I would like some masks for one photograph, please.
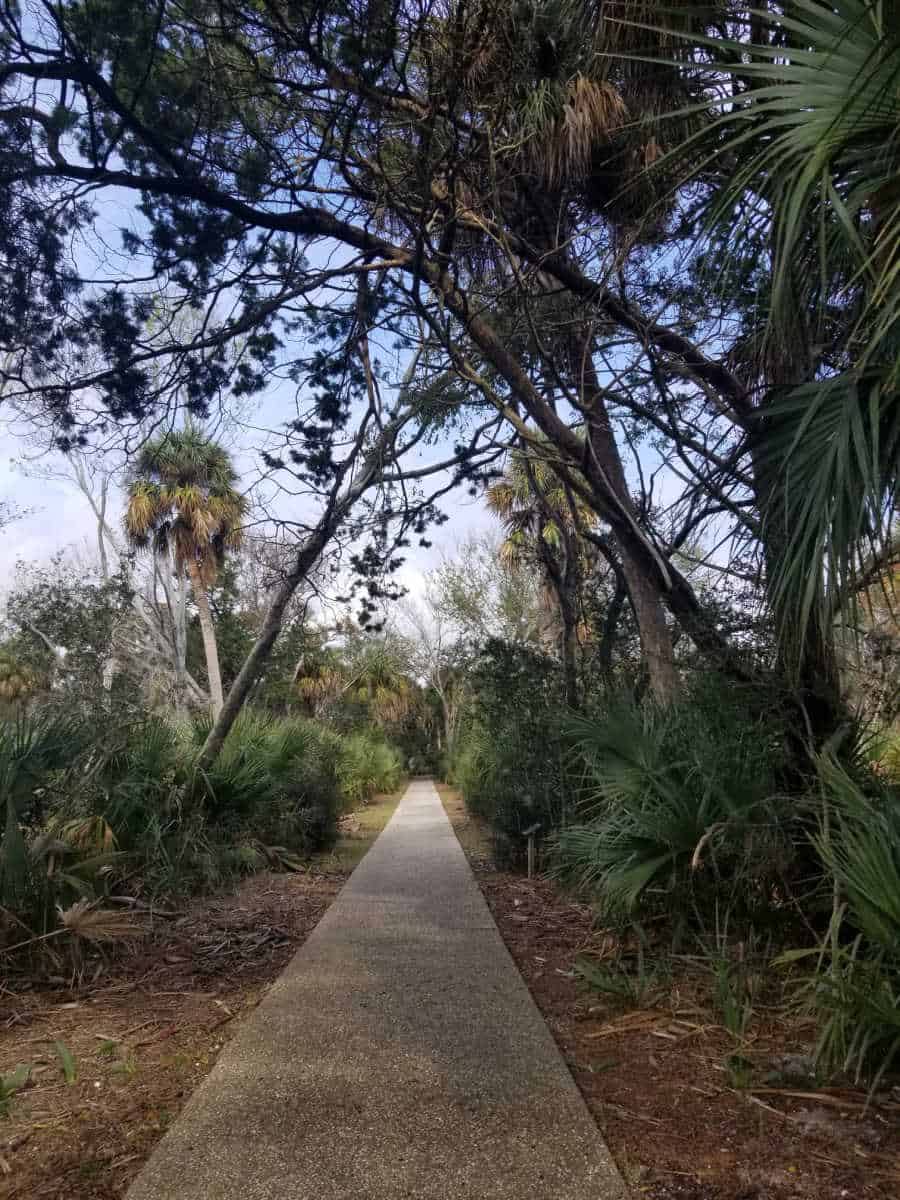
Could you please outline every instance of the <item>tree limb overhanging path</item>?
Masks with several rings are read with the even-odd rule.
[[[502,941],[431,782],[411,784],[392,820],[294,959],[223,1053],[132,1187],[127,1200],[396,1200],[415,1197],[424,1200],[623,1200],[625,1188],[561,1056]]]

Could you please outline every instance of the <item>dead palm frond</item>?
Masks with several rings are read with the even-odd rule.
[[[77,851],[107,854],[117,849],[117,841],[114,831],[102,815],[71,819],[56,825],[49,823],[48,828],[58,834],[59,839],[69,847]]]
[[[27,699],[34,694],[38,687],[38,680],[36,672],[27,665],[17,662],[11,657],[3,653],[0,657],[0,701],[10,704]]]
[[[556,188],[582,181],[590,175],[597,156],[626,121],[628,116],[625,104],[616,88],[604,80],[596,80],[579,73],[565,85],[559,112],[537,129],[527,143],[527,151],[536,172],[550,187]]]
[[[142,935],[142,929],[117,911],[101,908],[87,900],[78,900],[59,914],[62,927],[77,938],[92,942],[111,942],[127,940]]]

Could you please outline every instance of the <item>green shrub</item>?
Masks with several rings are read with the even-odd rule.
[[[376,793],[388,793],[397,790],[404,774],[399,752],[387,743],[376,730],[363,730],[340,739],[337,768],[338,777],[346,806],[351,808],[367,803]]]
[[[251,835],[263,843],[281,846],[301,856],[331,847],[336,837],[341,798],[338,774],[338,738],[312,721],[304,719],[272,718],[246,710],[236,721],[217,759],[207,771],[193,773],[190,792],[195,802],[199,802],[215,828],[235,839]],[[202,744],[206,728],[195,726],[196,743]]]
[[[609,703],[602,717],[569,717],[565,724],[571,741],[572,766],[579,771],[576,823],[560,832],[556,843],[555,872],[566,882],[596,897],[607,912],[631,913],[639,903],[663,908],[674,916],[711,917],[720,905],[738,917],[767,921],[781,914],[796,847],[807,811],[794,800],[787,806],[779,792],[778,768],[783,738],[777,719],[759,715],[755,720],[738,698],[713,687],[664,710],[623,698]]]
[[[884,741],[879,758],[879,766],[885,777],[890,784],[896,787],[900,786],[900,733],[892,731],[885,735]]]
[[[521,865],[526,847],[523,831],[538,823],[542,835],[552,832],[562,821],[567,791],[564,770],[560,717],[563,710],[562,687],[558,663],[523,647],[496,641],[487,642],[477,660],[469,681],[471,696],[467,715],[455,740],[450,778],[461,790],[468,808],[492,826],[495,858],[503,865]]]
[[[42,711],[0,723],[0,926],[0,939],[14,945],[52,934],[53,940],[37,943],[56,962],[65,932],[60,914],[77,902],[94,904],[127,878],[128,891],[154,897],[212,890],[263,866],[295,868],[301,859],[334,845],[342,809],[368,800],[375,792],[396,790],[402,775],[399,754],[374,730],[342,737],[311,719],[275,717],[246,709],[234,724],[217,759],[203,771],[196,764],[210,722],[171,723],[159,717],[104,726],[102,741],[89,737],[86,724]]]
[[[828,753],[819,760],[824,812],[814,842],[834,888],[835,908],[830,929],[815,953],[818,970],[808,982],[811,1003],[821,1022],[819,1054],[826,1069],[851,1072],[858,1080],[869,1079],[875,1087],[884,1072],[900,1063],[900,792],[895,788],[856,779]],[[803,952],[784,956],[794,960],[805,956]]]
[[[41,709],[30,713],[20,712],[0,724],[0,811],[3,833],[0,839],[0,908],[15,916],[15,923],[42,934],[55,922],[57,907],[65,907],[90,889],[90,879],[105,865],[101,860],[79,869],[73,849],[60,839],[42,836],[43,817],[56,792],[77,781],[79,761],[89,738],[83,720]]]
[[[205,733],[204,723],[176,725],[155,717],[104,731],[104,745],[91,744],[82,725],[41,713],[0,724],[0,797],[4,806],[0,858],[0,905],[13,916],[17,941],[24,928],[39,936],[57,925],[59,912],[77,899],[98,899],[127,873],[130,888],[158,895],[210,890],[247,871],[257,859],[253,845],[278,848],[277,862],[304,857],[334,844],[343,797],[337,773],[341,752],[341,739],[312,721],[277,719],[245,711],[229,734],[222,752],[208,771],[197,770],[196,761]],[[43,820],[38,804],[53,811]]]

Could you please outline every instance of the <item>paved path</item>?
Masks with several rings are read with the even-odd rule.
[[[432,784],[411,784],[392,820],[260,1006],[247,1018],[132,1187],[127,1200],[585,1200],[623,1200],[624,1188],[555,1044],[503,944]]]

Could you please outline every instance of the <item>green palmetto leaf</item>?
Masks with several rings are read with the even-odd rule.
[[[729,739],[732,761],[728,771],[722,771],[707,722],[692,713],[690,706],[663,712],[641,707],[621,697],[610,704],[601,718],[570,715],[563,723],[571,741],[573,774],[581,768],[579,823],[562,830],[557,839],[557,871],[564,879],[627,910],[634,908],[648,887],[691,876],[731,841],[736,846],[758,824],[774,828],[766,778],[740,762],[741,747]]]
[[[771,585],[786,637],[805,631],[817,610],[824,607],[826,617],[843,604],[856,583],[865,555],[879,552],[891,535],[900,459],[900,408],[896,395],[876,373],[861,378],[849,372],[835,379],[795,389],[789,396],[771,405],[766,415],[759,452],[760,465],[770,475],[773,498],[766,517],[771,543],[777,548]]]
[[[817,764],[824,792],[836,816],[835,827],[827,832],[824,828],[814,840],[819,853],[849,900],[849,916],[853,923],[866,937],[871,945],[900,959],[900,800],[891,792],[876,798],[867,797],[842,766],[831,755],[823,755]]]
[[[550,461],[534,450],[511,453],[504,477],[489,488],[486,496],[488,508],[500,518],[506,528],[507,536],[501,548],[503,562],[514,565],[526,562],[539,539],[552,549],[559,549],[563,541],[561,529],[593,528],[597,517],[579,500],[569,494],[556,475]],[[573,503],[578,518],[571,513]]]
[[[11,1072],[3,1077],[3,1088],[9,1093],[22,1089],[27,1083],[30,1077],[31,1067],[25,1064],[20,1064]]]
[[[20,1064],[11,1072],[5,1075],[0,1074],[0,1117],[9,1117],[12,1105],[12,1099],[16,1092],[25,1087],[29,1080],[31,1072],[30,1065]]]
[[[779,9],[749,9],[742,18],[757,39],[671,32],[694,45],[697,70],[713,83],[708,126],[671,152],[715,184],[704,231],[728,252],[718,258],[723,277],[748,254],[768,265],[768,293],[760,297],[767,324],[765,338],[789,365],[797,335],[821,339],[825,353],[808,382],[788,368],[789,395],[780,379],[781,396],[764,404],[756,446],[768,478],[770,502],[764,515],[776,548],[771,585],[782,634],[802,646],[812,621],[828,622],[856,591],[860,558],[886,545],[896,496],[900,394],[900,30],[894,4],[877,0],[791,0]]]

